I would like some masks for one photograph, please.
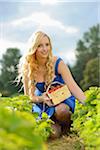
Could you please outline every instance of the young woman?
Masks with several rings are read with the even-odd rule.
[[[40,31],[36,32],[32,38],[31,45],[28,51],[23,60],[23,61],[22,65],[19,65],[19,78],[22,78],[23,85],[24,87],[24,91],[25,95],[29,95],[29,96],[31,100],[34,104],[33,105],[32,111],[34,112],[38,112],[40,118],[43,111],[47,113],[48,115],[55,123],[53,126],[54,130],[55,128],[55,134],[52,136],[56,137],[60,136],[61,132],[64,133],[69,130],[71,122],[71,114],[74,113],[75,103],[75,99],[77,99],[82,102],[84,101],[86,97],[85,97],[84,93],[76,83],[73,78],[69,69],[62,59],[52,55],[52,45],[50,39],[48,35]],[[46,91],[47,87],[54,81],[58,81],[61,83],[65,83],[68,87],[72,95],[61,103],[55,106],[52,105],[51,99],[47,96]],[[46,103],[45,104],[45,105],[42,104]]]

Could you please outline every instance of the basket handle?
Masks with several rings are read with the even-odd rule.
[[[61,85],[65,85],[64,84],[58,81],[55,81],[51,83],[47,88],[46,92],[47,94],[51,86],[52,85],[57,83]]]

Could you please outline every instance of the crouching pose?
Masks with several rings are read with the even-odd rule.
[[[51,126],[53,127],[55,132],[52,135],[52,137],[59,137],[62,133],[66,133],[70,129],[71,121],[71,114],[74,113],[75,103],[75,99],[77,99],[80,101],[84,101],[85,97],[84,93],[76,83],[74,80],[68,67],[60,57],[53,56],[52,52],[52,48],[51,41],[48,35],[40,31],[39,31],[34,34],[34,35],[31,40],[31,44],[29,48],[24,57],[23,61],[19,66],[19,77],[22,78],[23,85],[24,87],[24,91],[25,95],[29,95],[30,98],[33,103],[32,111],[34,112],[38,112],[39,114],[40,119],[41,117],[42,112],[46,112],[48,115],[55,123],[55,124]],[[53,82],[55,82],[56,81],[65,84],[66,84],[71,93],[71,96],[66,99],[62,102],[54,106],[51,101],[46,92],[47,87]]]

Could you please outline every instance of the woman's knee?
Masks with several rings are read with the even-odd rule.
[[[55,112],[55,116],[58,121],[69,121],[71,118],[71,112],[69,106],[65,104],[62,103],[60,104],[57,106],[56,105]]]

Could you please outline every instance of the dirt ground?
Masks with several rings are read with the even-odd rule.
[[[82,140],[83,139],[80,139],[76,133],[72,132],[67,135],[64,135],[61,137],[57,139],[53,140],[49,140],[47,144],[48,146],[48,150],[85,150]]]

